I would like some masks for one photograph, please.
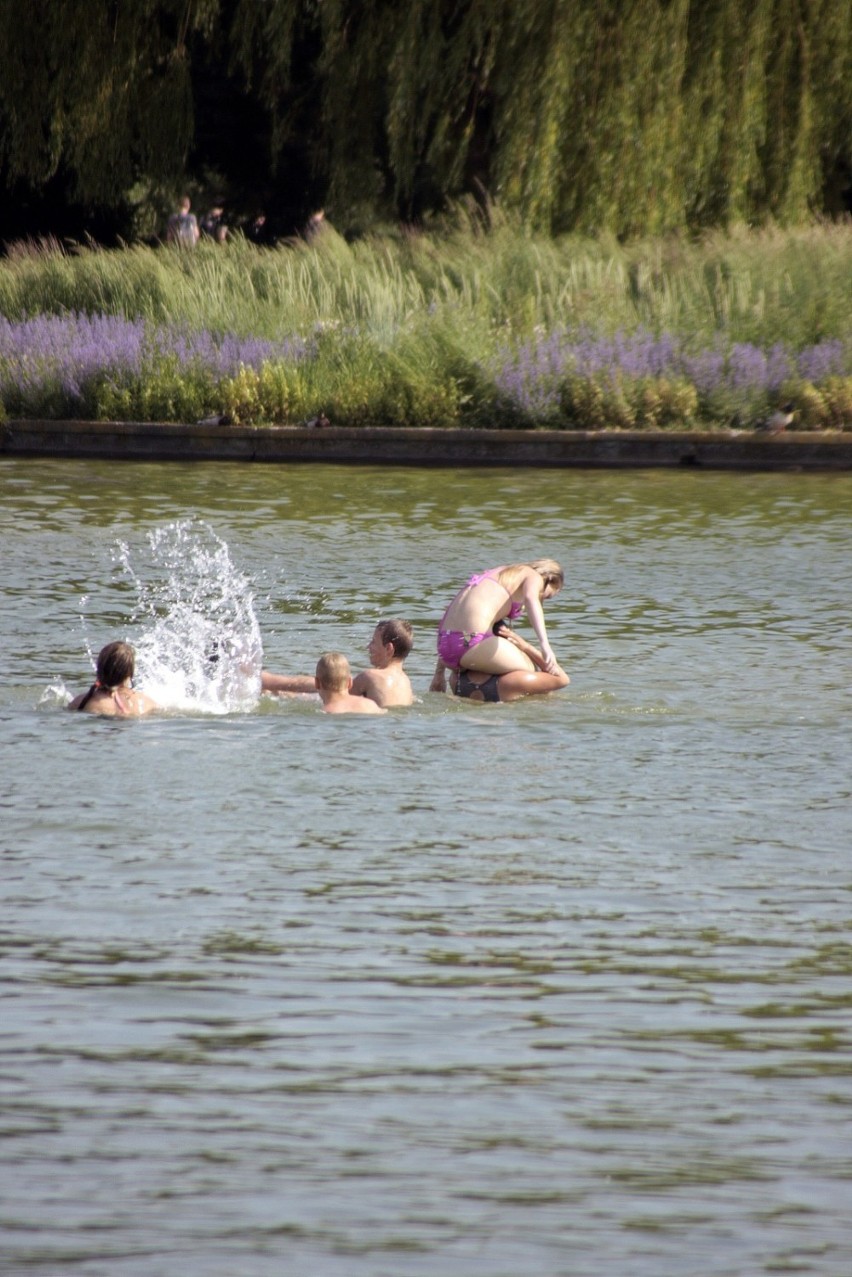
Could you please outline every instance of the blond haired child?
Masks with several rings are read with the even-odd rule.
[[[384,714],[386,710],[367,697],[351,694],[352,678],[349,662],[343,654],[338,652],[325,652],[320,657],[316,667],[315,684],[325,713],[338,713]]]

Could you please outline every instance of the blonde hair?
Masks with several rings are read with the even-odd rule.
[[[333,651],[322,653],[316,667],[316,678],[318,686],[329,691],[347,691],[351,675],[351,670],[347,658],[341,653]]]
[[[498,577],[500,583],[511,595],[517,589],[524,571],[529,568],[533,568],[541,575],[543,583],[542,591],[549,585],[553,587],[554,592],[562,588],[564,581],[564,573],[559,563],[551,559],[539,559],[527,563],[515,564],[505,567]]]
[[[551,559],[538,559],[527,564],[537,571],[542,576],[545,586],[550,585],[557,591],[564,586],[564,573],[559,563]]]

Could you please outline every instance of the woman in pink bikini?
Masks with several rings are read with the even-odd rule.
[[[437,645],[438,659],[431,686],[432,691],[445,691],[445,670],[456,671],[459,682],[464,671],[476,671],[495,676],[519,672],[535,676],[532,681],[525,680],[528,690],[520,695],[554,690],[568,683],[568,677],[557,663],[548,641],[541,602],[552,597],[563,587],[564,575],[560,565],[553,560],[543,559],[526,564],[504,565],[472,576],[452,600],[440,622]],[[515,640],[507,626],[501,628],[499,623],[516,619],[525,610],[541,645],[540,654],[522,641]],[[501,699],[495,685],[494,694],[483,699]]]

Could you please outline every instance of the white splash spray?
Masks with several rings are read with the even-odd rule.
[[[136,683],[165,709],[218,714],[245,712],[256,706],[260,693],[262,645],[250,579],[233,565],[227,544],[202,520],[183,520],[155,529],[148,536],[149,556],[140,564],[126,543],[119,543],[115,560],[137,596],[129,620],[135,636],[131,639],[136,651]]]

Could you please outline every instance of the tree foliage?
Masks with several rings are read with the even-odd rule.
[[[739,221],[796,221],[835,205],[837,192],[852,183],[852,0],[554,0],[165,0],[0,0],[0,159],[8,182],[43,183],[64,167],[84,199],[114,199],[141,176],[161,184],[177,182],[189,159],[201,167],[205,157],[194,151],[194,85],[202,75],[225,74],[269,119],[263,137],[244,139],[258,169],[274,173],[299,156],[341,223],[393,214],[411,218],[472,191],[489,195],[532,227],[635,235]]]
[[[210,29],[220,13],[217,0],[64,0],[4,0],[0,6],[0,155],[10,176],[36,185],[48,182],[62,166],[74,176],[76,191],[82,198],[95,201],[113,198],[143,173],[165,178],[181,174],[192,137],[193,119],[188,42],[197,31]]]

